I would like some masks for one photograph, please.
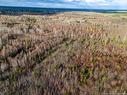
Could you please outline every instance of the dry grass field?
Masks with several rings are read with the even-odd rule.
[[[18,16],[0,15],[0,95],[116,95],[127,94],[127,13],[107,14],[87,12],[68,12],[66,13],[62,13],[51,15],[24,15]]]

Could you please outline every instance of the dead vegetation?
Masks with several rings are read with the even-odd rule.
[[[4,16],[0,15],[0,78],[0,94],[7,95],[97,95],[108,94],[127,93],[127,79],[126,75],[127,71],[127,48],[126,29],[127,23],[122,18],[109,16],[103,14],[91,13],[63,13],[59,14],[50,16],[31,16],[27,15],[19,16]]]

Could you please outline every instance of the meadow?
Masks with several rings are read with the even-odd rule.
[[[66,12],[52,15],[24,15],[16,16],[4,15],[0,15],[0,94],[3,95],[106,95],[127,94],[127,13],[110,13],[102,14],[104,13],[82,12]]]

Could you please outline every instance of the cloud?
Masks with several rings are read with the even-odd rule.
[[[127,0],[66,0],[64,1],[72,2],[76,2],[81,4],[89,8],[96,8],[109,9],[127,9]]]
[[[67,0],[65,1],[76,2],[83,2],[88,5],[101,6],[109,5],[110,6],[127,6],[127,0]]]
[[[95,8],[108,9],[127,9],[127,0],[0,0],[0,5],[16,6],[23,6],[38,7],[55,7],[70,8],[93,8],[91,9]]]

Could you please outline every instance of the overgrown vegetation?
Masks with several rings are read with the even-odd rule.
[[[127,22],[121,17],[114,17],[101,14],[73,13],[64,13],[50,16],[4,16],[0,15],[0,25],[4,28],[8,28],[8,32],[7,29],[3,29],[0,33],[0,94],[7,95],[99,95],[123,93],[127,93],[127,79],[126,75],[127,71],[127,39],[125,35],[127,27]],[[6,19],[6,24],[2,22]],[[12,24],[9,19],[13,20]],[[13,22],[18,23],[19,24],[14,24]]]

